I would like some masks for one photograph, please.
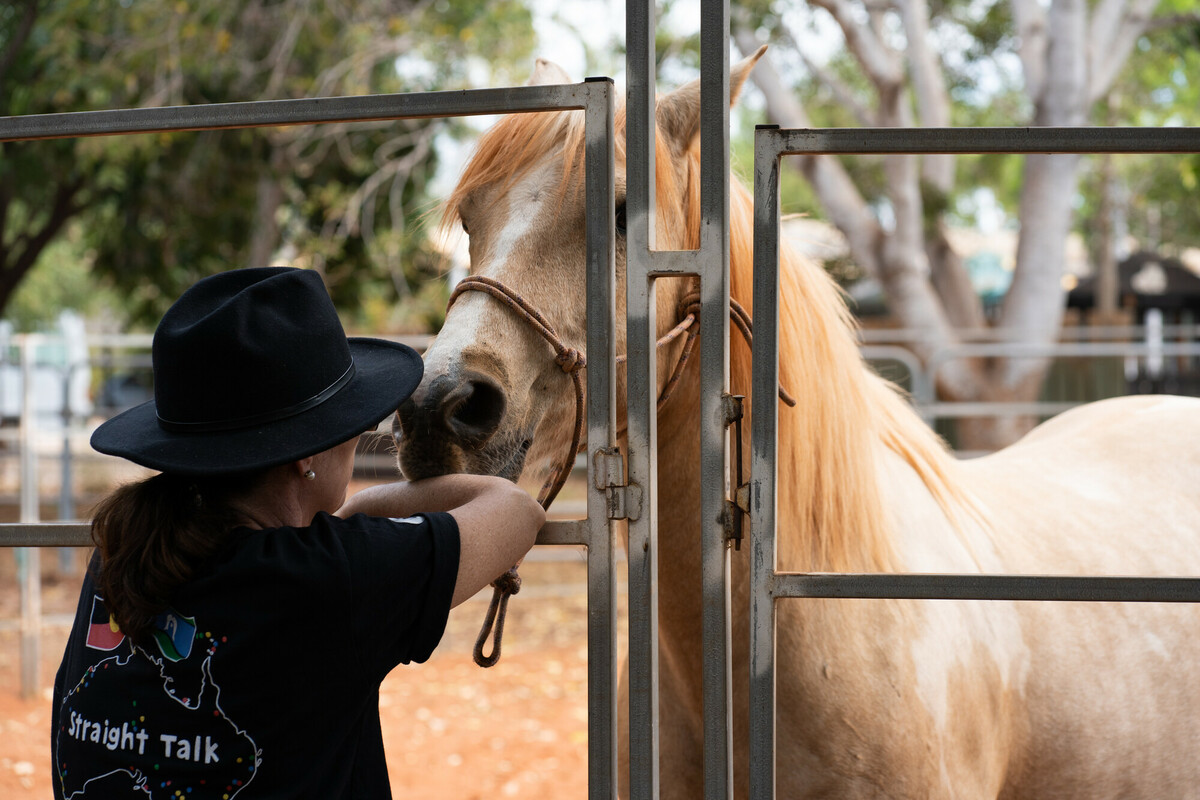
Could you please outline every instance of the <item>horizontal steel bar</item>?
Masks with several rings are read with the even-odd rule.
[[[1052,601],[1159,602],[1200,602],[1200,577],[1069,576],[1029,575],[808,573],[775,573],[772,583],[772,593],[775,598],[862,598]]]
[[[782,129],[759,126],[755,136],[770,140],[778,154],[895,153],[944,153],[967,154],[990,153],[1200,153],[1200,128],[1080,127],[916,128]]]
[[[939,402],[917,403],[917,411],[925,418],[960,418],[983,417],[1025,416],[1054,416],[1084,404],[1084,401],[1070,402],[1035,401],[1025,402],[980,401],[976,402]]]
[[[648,276],[652,278],[682,276],[692,276],[699,275],[703,269],[704,257],[701,250],[651,250],[649,254],[649,265]]]
[[[206,130],[413,118],[428,118],[496,114],[585,108],[592,88],[586,83],[575,84],[418,93],[299,99],[61,113],[0,118],[0,142],[12,141],[175,131]]]
[[[75,546],[92,546],[90,523],[8,523],[0,524],[0,547]]]
[[[1153,342],[967,342],[946,346],[935,355],[937,360],[944,361],[960,358],[994,357],[1015,358],[1035,358],[1050,357],[1073,358],[1096,357],[1145,357],[1151,355],[1158,355],[1170,357],[1200,355],[1200,341],[1173,341],[1166,340]]]
[[[1143,343],[1148,336],[1148,327],[1144,325],[1088,325],[1084,326],[1063,326],[1057,333],[1059,342],[1091,341],[1097,343],[1107,341]],[[856,331],[859,341],[865,344],[895,345],[932,344],[941,341],[928,331],[911,328],[866,328]],[[978,343],[1016,341],[1028,336],[1028,332],[1018,329],[984,328],[954,328],[953,333],[955,340],[964,343]],[[1193,323],[1163,324],[1159,330],[1160,338],[1164,341],[1194,341],[1200,338],[1200,325]]]
[[[0,523],[0,547],[81,546],[92,546],[90,523]],[[586,520],[569,520],[565,521],[553,521],[546,523],[538,534],[537,545],[587,545],[589,538]]]
[[[536,544],[541,545],[579,545],[588,546],[590,541],[587,519],[580,520],[554,521],[547,522],[539,532]]]

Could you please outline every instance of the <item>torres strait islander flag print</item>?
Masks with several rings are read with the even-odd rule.
[[[171,661],[179,661],[187,658],[190,654],[196,631],[195,619],[191,617],[186,617],[173,611],[167,611],[157,617],[155,621],[156,628],[152,634],[163,656]]]
[[[122,644],[125,638],[119,627],[106,608],[102,599],[98,595],[94,595],[86,644],[90,648],[105,651],[112,651]]]

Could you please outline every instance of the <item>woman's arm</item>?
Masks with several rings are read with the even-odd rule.
[[[445,511],[456,519],[460,537],[460,561],[452,605],[456,606],[468,599],[523,558],[534,543],[538,531],[546,519],[541,506],[523,490],[508,480],[490,476],[454,474],[410,482],[397,482],[370,487],[350,497],[336,514],[343,517],[356,513],[386,517],[404,517],[420,512]]]

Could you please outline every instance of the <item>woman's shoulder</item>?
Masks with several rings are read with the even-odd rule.
[[[314,558],[321,561],[341,561],[359,556],[370,557],[407,549],[426,550],[451,539],[457,544],[457,526],[452,516],[443,512],[423,513],[401,518],[374,517],[358,513],[344,518],[321,512],[307,526],[274,528],[261,530],[237,529],[231,538],[230,559],[310,563]]]

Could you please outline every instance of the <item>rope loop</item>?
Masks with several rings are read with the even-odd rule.
[[[484,621],[473,650],[473,658],[478,667],[489,668],[499,662],[502,648],[502,640],[508,601],[511,594],[501,590],[496,584],[500,583],[500,578],[493,584],[494,590]],[[494,630],[492,650],[490,654],[484,654],[484,647]],[[515,565],[507,574],[517,575]],[[520,581],[517,577],[518,590]]]

